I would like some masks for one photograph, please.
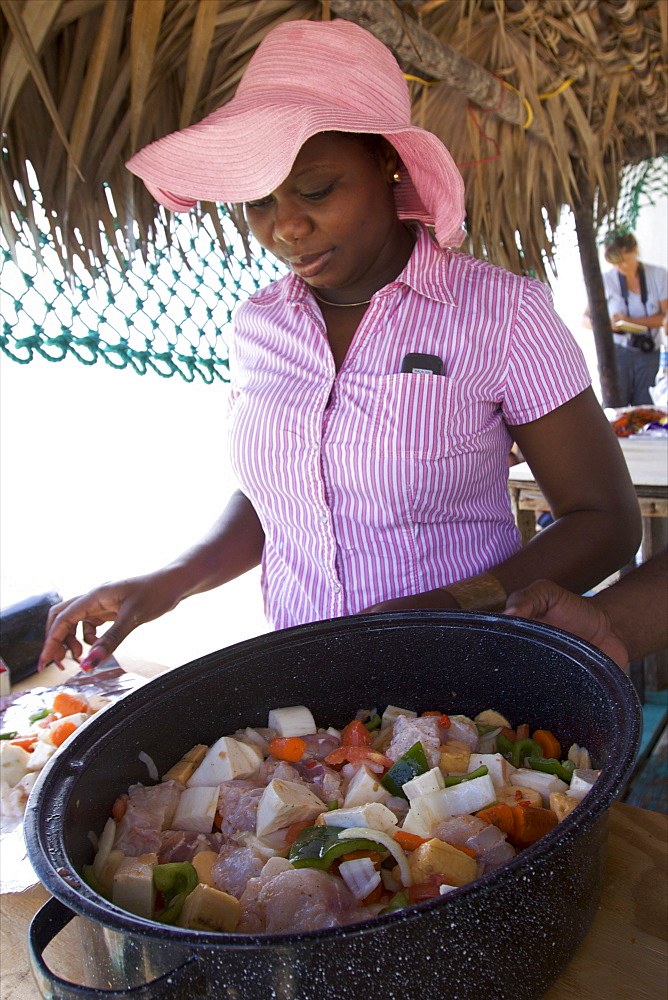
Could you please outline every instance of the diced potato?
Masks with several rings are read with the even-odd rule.
[[[184,755],[182,759],[189,762],[193,762],[196,764],[200,764],[203,760],[209,748],[207,744],[198,744],[193,747]]]
[[[194,831],[202,833],[208,833],[212,831],[219,795],[219,785],[213,786],[202,786],[191,788],[186,788],[181,795],[172,823],[172,829]]]
[[[422,795],[437,791],[445,787],[444,784],[443,774],[439,767],[435,767],[428,771],[419,775],[403,784],[402,789],[404,793],[410,801]]]
[[[507,761],[501,753],[483,754],[472,753],[470,757],[469,764],[467,769],[468,773],[476,770],[483,765],[487,767],[492,781],[495,786],[504,786],[509,784],[510,776],[516,769],[511,763]]]
[[[256,823],[256,832],[259,837],[298,822],[312,820],[323,811],[323,802],[301,782],[273,779],[264,790],[258,804]]]
[[[102,695],[96,694],[90,694],[86,696],[89,704],[89,710],[92,715],[106,707],[110,703],[110,699]]]
[[[567,759],[572,761],[575,763],[576,769],[587,769],[591,768],[591,763],[590,756],[586,748],[581,747],[577,744],[572,744],[569,749]]]
[[[525,788],[532,788],[541,794],[543,807],[548,809],[550,793],[557,791],[567,792],[569,786],[557,776],[527,768],[519,768],[510,776],[510,783]]]
[[[511,723],[500,713],[494,710],[486,710],[475,716],[474,722],[487,726],[498,726],[504,728],[512,729]]]
[[[370,771],[368,767],[362,765],[357,770],[349,783],[344,802],[344,808],[363,805],[370,802],[385,802],[389,796],[389,792],[380,782],[377,775]]]
[[[235,897],[211,886],[199,883],[195,888],[186,898],[178,922],[181,927],[198,930],[220,932],[232,932],[236,929],[240,916],[240,903]]]
[[[395,814],[379,801],[350,808],[345,807],[323,813],[324,825],[348,828],[353,827],[365,827],[391,834],[397,830],[397,819]]]
[[[450,787],[446,787],[442,793],[447,803],[447,808],[452,816],[476,812],[486,807],[496,800],[496,791],[489,774],[470,779]]]
[[[13,745],[5,740],[0,743],[0,778],[8,783],[9,787],[14,787],[24,776],[27,772],[31,754],[23,748],[17,745]]]
[[[214,887],[215,885],[212,874],[212,867],[217,858],[217,852],[210,850],[203,850],[196,854],[192,860],[192,863],[196,870],[198,878],[198,882]]]
[[[478,877],[478,865],[477,861],[455,847],[434,837],[426,843],[421,845],[408,855],[408,860],[414,882],[418,884],[428,881],[429,877],[434,874],[442,875],[447,878],[450,884],[457,887],[467,884]]]
[[[557,816],[560,822],[566,818],[579,804],[581,800],[567,793],[561,792],[553,792],[550,796],[550,808]]]
[[[568,791],[571,796],[581,800],[592,788],[600,773],[599,771],[588,768],[576,768],[573,773]]]
[[[541,793],[535,789],[525,786],[515,785],[495,786],[496,798],[498,802],[504,803],[510,805],[515,805],[520,801],[529,801],[531,805],[538,807],[543,807],[543,799]]]
[[[306,706],[300,705],[275,709],[270,711],[268,717],[268,728],[275,730],[280,737],[290,737],[314,734],[318,731],[312,714]]]
[[[27,766],[29,771],[37,771],[41,770],[53,754],[56,752],[57,748],[51,743],[39,739],[34,745],[33,752],[29,754],[29,758]]]
[[[188,781],[195,771],[198,765],[194,762],[182,759],[171,767],[166,773],[162,775],[162,782],[173,780],[185,785]]]
[[[201,763],[187,781],[188,787],[220,785],[224,781],[246,778],[251,778],[255,776],[263,760],[261,752],[257,748],[236,740],[231,737],[222,737],[213,744],[206,753]]]
[[[432,832],[439,823],[450,818],[452,814],[449,808],[447,800],[444,795],[445,789],[417,797],[411,801],[409,810],[402,824],[402,829],[406,832],[425,838],[430,837]]]
[[[467,774],[471,753],[469,746],[463,742],[458,740],[451,740],[441,747],[441,758],[439,766],[442,771],[447,774]]]
[[[112,880],[112,902],[119,907],[146,919],[153,919],[156,893],[153,881],[153,875],[152,871],[154,864],[135,857],[124,857],[117,868]]]
[[[205,758],[209,747],[205,744],[198,744],[193,747],[174,765],[162,776],[162,781],[176,780],[185,785]]]

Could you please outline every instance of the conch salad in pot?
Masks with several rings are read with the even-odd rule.
[[[362,709],[342,730],[319,728],[307,706],[283,707],[270,711],[266,728],[246,728],[190,750],[155,785],[135,784],[117,799],[97,844],[95,859],[82,872],[91,888],[114,904],[142,918],[207,932],[264,933],[300,932],[352,923],[415,905],[472,882],[506,862],[557,826],[581,801],[598,777],[586,750],[574,744],[565,754],[552,732],[513,724],[496,710],[484,710],[474,718],[431,710],[421,713],[389,705],[382,714]]]

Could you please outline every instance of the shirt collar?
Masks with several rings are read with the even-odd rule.
[[[388,292],[402,285],[410,288],[420,294],[439,302],[454,305],[456,301],[448,280],[448,267],[449,252],[444,250],[434,242],[425,226],[417,223],[414,227],[417,237],[413,250],[407,264],[394,281],[383,287],[380,292]],[[290,271],[282,281],[285,300],[294,303],[305,301],[309,296],[309,287],[305,281]]]
[[[412,254],[403,270],[391,284],[385,287],[390,288],[397,284],[404,284],[420,294],[439,302],[454,305],[456,301],[448,280],[449,260],[449,253],[434,242],[425,225],[416,224],[417,238]]]

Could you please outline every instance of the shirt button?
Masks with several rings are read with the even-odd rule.
[[[334,583],[332,588],[334,593],[338,594],[341,590],[341,585],[338,583]]]

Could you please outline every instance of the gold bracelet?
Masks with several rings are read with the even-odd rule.
[[[460,608],[464,610],[501,611],[505,608],[507,597],[506,592],[499,580],[491,572],[485,572],[442,588],[449,593],[457,602]]]

